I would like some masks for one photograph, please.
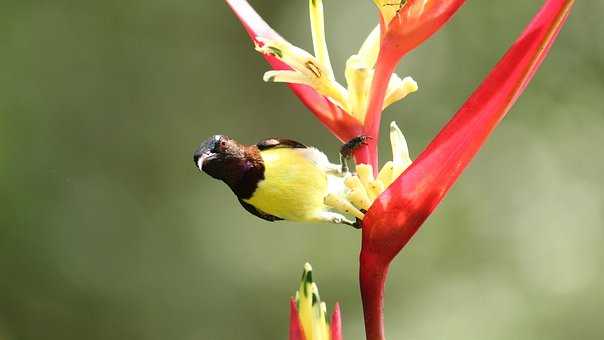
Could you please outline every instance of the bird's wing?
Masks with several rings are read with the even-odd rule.
[[[283,220],[283,219],[273,215],[268,214],[258,209],[252,205],[244,201],[240,198],[238,199],[240,203],[244,208],[246,210],[250,213],[260,218],[271,222]]]
[[[331,163],[325,154],[319,150],[313,147],[309,147],[299,142],[293,140],[280,138],[270,138],[257,143],[257,146],[260,151],[268,150],[274,148],[286,148],[299,149],[300,154],[314,163],[319,167],[328,173],[341,176],[341,165]]]
[[[273,148],[307,148],[307,146],[294,140],[278,138],[272,138],[264,140],[257,143],[258,149],[262,151]]]

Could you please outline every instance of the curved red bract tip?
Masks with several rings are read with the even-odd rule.
[[[325,126],[341,141],[346,142],[357,136],[362,134],[362,126],[360,122],[337,106],[325,97],[321,95],[309,86],[296,84],[288,84],[289,87],[302,102],[321,122]],[[259,36],[272,39],[281,39],[280,35],[274,31],[250,5],[246,0],[225,0],[236,15],[244,27],[250,38],[254,43],[258,43],[255,38]],[[264,59],[269,63],[274,70],[290,70],[289,66],[272,56],[268,55],[263,55]]]
[[[380,301],[371,301],[382,298],[384,283],[389,264],[411,238],[436,207],[516,100],[526,87],[542,62],[568,16],[574,0],[548,0],[522,34],[472,95],[416,160],[371,206],[364,219],[361,258],[361,288],[367,323],[366,329],[369,340],[383,339],[382,306]]]

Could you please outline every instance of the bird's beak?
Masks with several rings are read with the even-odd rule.
[[[194,161],[197,167],[200,171],[203,171],[203,164],[205,160],[212,156],[212,153],[210,152],[207,152],[203,153],[194,155]]]

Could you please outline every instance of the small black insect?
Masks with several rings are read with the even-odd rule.
[[[373,139],[369,136],[363,135],[355,137],[343,145],[340,150],[340,160],[342,169],[342,173],[346,173],[350,171],[347,163],[352,157],[354,152],[360,147],[367,144],[367,139]]]

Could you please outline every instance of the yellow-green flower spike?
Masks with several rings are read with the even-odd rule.
[[[317,285],[313,282],[312,269],[310,264],[305,263],[300,285],[295,297],[300,321],[306,340],[330,340],[330,332],[325,303],[321,302]]]

